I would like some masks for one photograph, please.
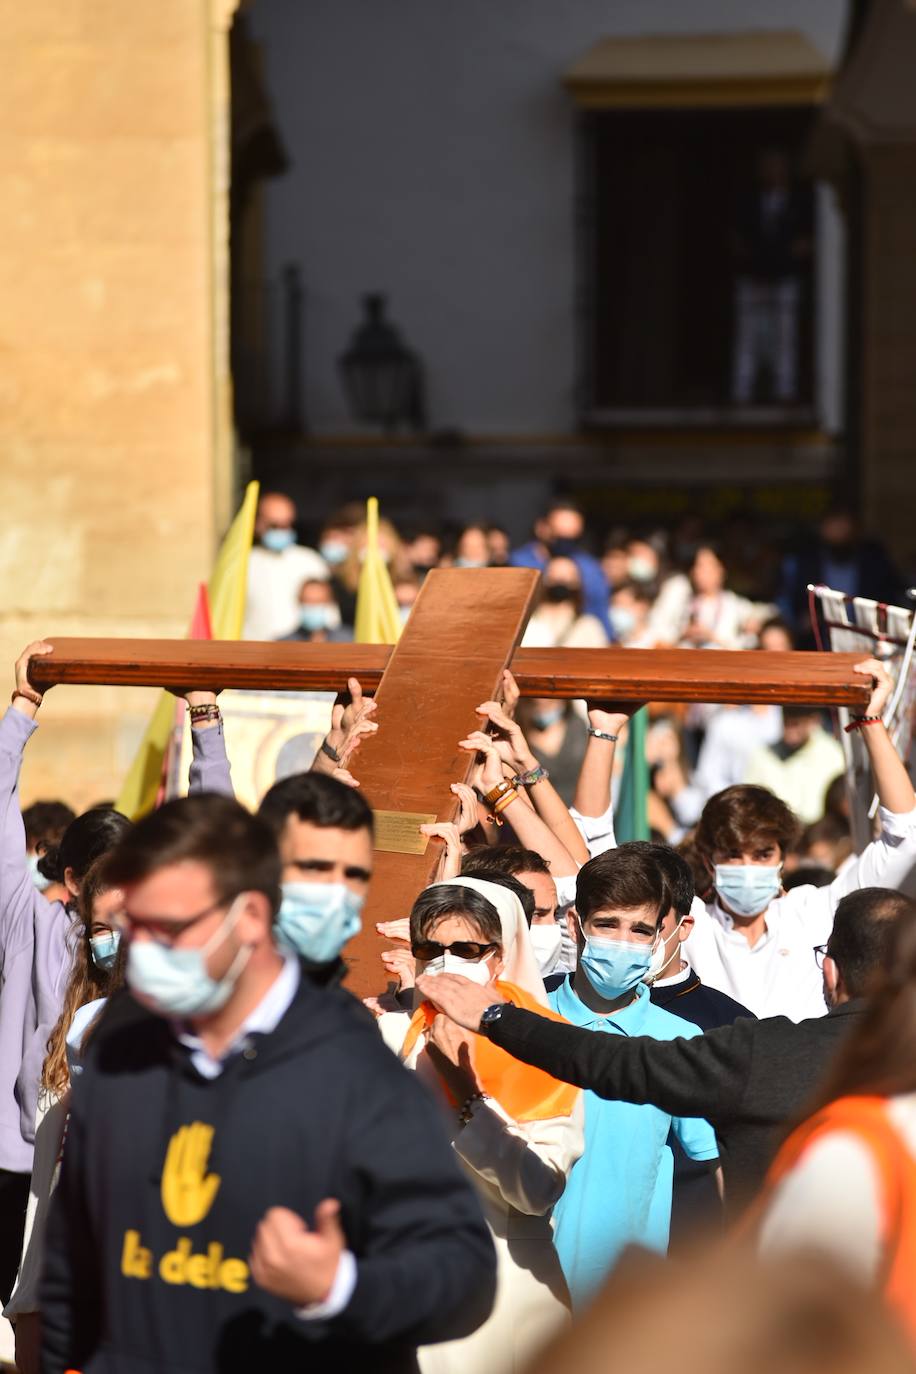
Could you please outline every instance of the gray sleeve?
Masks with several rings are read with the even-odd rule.
[[[219,724],[200,731],[191,727],[192,757],[189,773],[189,794],[208,792],[231,797],[235,796],[230,774],[230,765],[226,750],[223,725]]]

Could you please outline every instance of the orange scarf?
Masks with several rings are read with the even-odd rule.
[[[515,1121],[525,1122],[570,1116],[579,1095],[579,1089],[552,1078],[545,1072],[519,1061],[492,1043],[487,1037],[472,1032],[472,1063],[481,1091],[495,1099]],[[565,1023],[565,1018],[539,1003],[530,993],[511,983],[499,981],[495,984],[505,1001],[553,1021]],[[402,1061],[408,1058],[422,1033],[427,1032],[439,1011],[428,1002],[424,1002],[413,1015],[400,1054]]]

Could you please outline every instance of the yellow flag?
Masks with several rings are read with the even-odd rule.
[[[380,552],[378,542],[378,499],[373,497],[367,501],[367,541],[364,560],[358,585],[354,637],[356,642],[379,644],[394,644],[399,639],[402,627],[396,598],[389,571]]]
[[[253,481],[248,484],[242,504],[220,547],[208,586],[208,595],[214,639],[237,640],[241,638],[246,604],[249,554],[252,546],[259,491],[259,483]]]
[[[208,587],[213,638],[235,640],[240,638],[245,610],[249,553],[252,544],[258,496],[258,482],[250,482],[240,509],[222,542]],[[158,703],[117,798],[116,809],[134,821],[151,811],[156,804],[168,742],[175,722],[176,700],[170,693],[164,691]]]

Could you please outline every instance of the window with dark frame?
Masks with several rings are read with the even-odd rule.
[[[811,105],[804,107],[586,112],[581,122],[585,217],[583,244],[584,421],[591,424],[792,422],[813,419],[815,251],[813,186],[798,176],[801,152],[814,118]]]

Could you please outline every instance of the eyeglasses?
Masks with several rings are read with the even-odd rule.
[[[816,946],[813,950],[817,966],[822,972],[824,965],[824,960],[828,955],[829,949],[827,944]]]
[[[478,961],[497,947],[494,942],[485,943],[469,941],[457,941],[447,945],[430,940],[423,940],[412,943],[411,951],[415,958],[425,963],[431,962],[449,952],[458,958],[469,961]]]
[[[119,913],[115,919],[115,925],[128,940],[138,930],[148,934],[159,942],[172,943],[188,930],[217,911],[229,907],[234,899],[221,899],[204,910],[183,920],[168,919],[159,917],[136,919],[126,912]]]

